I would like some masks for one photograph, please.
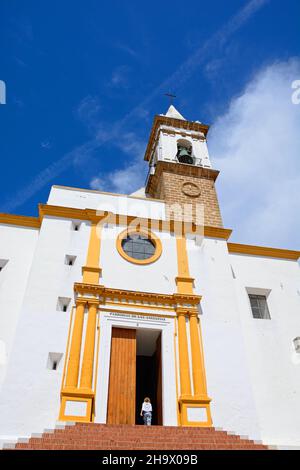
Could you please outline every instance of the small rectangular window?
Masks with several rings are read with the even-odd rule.
[[[8,260],[2,259],[0,259],[0,272],[2,271],[8,262]]]
[[[65,258],[65,264],[69,266],[73,266],[74,265],[76,260],[76,256],[68,255],[66,255]]]
[[[77,231],[81,230],[80,229],[81,223],[76,221],[77,222],[72,222],[72,230]]]
[[[296,353],[300,354],[300,337],[295,337],[297,338],[294,338],[293,342]]]
[[[55,352],[51,352],[48,354],[47,367],[50,370],[57,370],[59,367],[63,355],[64,354]]]
[[[57,303],[57,310],[65,312],[69,311],[68,310],[69,305],[71,301],[71,298],[59,297]]]
[[[267,300],[266,296],[262,295],[249,294],[249,298],[252,312],[253,318],[260,319],[271,319],[267,303]]]

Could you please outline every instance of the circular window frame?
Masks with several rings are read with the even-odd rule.
[[[182,192],[187,196],[192,198],[196,198],[200,196],[201,194],[201,190],[199,186],[196,183],[187,181],[188,182],[184,182],[181,187]],[[190,186],[193,188],[194,188],[195,192],[193,194],[193,190],[188,190],[187,187]]]
[[[137,228],[127,228],[120,233],[117,238],[116,244],[117,250],[121,257],[127,261],[134,264],[139,265],[147,265],[152,263],[158,260],[162,253],[162,245],[160,240],[154,233],[149,230]],[[154,246],[155,252],[151,257],[142,260],[133,258],[127,254],[124,250],[122,246],[122,241],[127,237],[134,234],[140,234],[150,239]]]

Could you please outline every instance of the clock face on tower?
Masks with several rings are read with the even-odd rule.
[[[191,182],[187,182],[183,184],[181,188],[183,194],[190,197],[197,197],[199,196],[201,192],[199,186],[196,184]]]

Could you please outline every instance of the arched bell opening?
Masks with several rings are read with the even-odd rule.
[[[176,156],[177,160],[181,163],[194,165],[194,160],[193,156],[192,147],[191,143],[188,141],[183,139],[179,139],[177,142],[177,152]]]

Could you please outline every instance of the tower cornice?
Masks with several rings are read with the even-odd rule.
[[[147,182],[145,189],[146,194],[152,195],[152,186],[156,187],[161,176],[163,172],[173,173],[179,175],[186,176],[190,176],[198,178],[203,178],[211,180],[215,182],[219,174],[219,171],[214,169],[202,167],[194,166],[182,163],[176,162],[158,161],[156,165],[156,170],[154,174],[150,173]]]

